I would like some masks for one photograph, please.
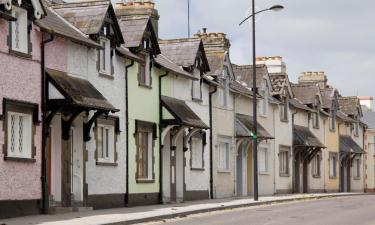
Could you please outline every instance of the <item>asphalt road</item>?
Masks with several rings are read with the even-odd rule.
[[[174,219],[160,222],[148,223],[154,225],[160,224],[169,225],[375,225],[375,196],[357,196],[355,197],[348,197],[317,200],[289,203],[280,204],[265,206],[214,212],[189,216],[185,218]]]

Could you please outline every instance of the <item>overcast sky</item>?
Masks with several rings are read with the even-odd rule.
[[[328,76],[329,83],[339,89],[343,95],[370,95],[375,96],[375,4],[375,0],[256,0],[257,10],[263,9],[275,4],[282,4],[286,8],[280,12],[265,12],[257,21],[257,56],[282,56],[287,65],[287,69],[291,80],[295,82],[300,72],[307,71],[325,71]],[[193,34],[203,27],[207,27],[209,32],[223,32],[227,34],[232,43],[231,54],[232,62],[238,64],[249,64],[251,60],[251,35],[250,23],[240,28],[237,24],[244,18],[251,5],[251,0],[191,0],[191,30]],[[159,33],[161,38],[174,38],[187,37],[187,0],[155,0],[160,16]]]

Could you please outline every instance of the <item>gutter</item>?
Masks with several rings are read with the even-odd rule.
[[[210,136],[210,141],[209,139],[210,145],[210,150],[209,148],[210,154],[210,197],[211,199],[215,198],[213,196],[213,137],[212,139],[213,134],[212,127],[213,123],[212,118],[212,95],[217,92],[217,86],[215,86],[215,90],[211,92],[209,92],[209,118]]]
[[[129,204],[129,109],[128,111],[129,105],[129,101],[128,94],[129,96],[128,85],[128,69],[134,65],[134,60],[131,60],[131,62],[129,65],[125,66],[125,104],[126,110],[125,108],[126,132],[126,177],[126,185],[125,202],[125,206],[128,206]]]
[[[54,40],[54,36],[55,35],[51,34],[49,39],[45,40],[42,40],[41,45],[41,87],[42,85],[41,91],[42,125],[42,141],[41,139],[42,144],[41,155],[42,159],[41,166],[41,173],[42,196],[41,211],[44,215],[48,213],[49,204],[48,175],[47,167],[48,169],[47,154],[46,149],[47,143],[47,139],[49,135],[49,124],[46,124],[47,120],[46,119],[46,115],[47,111],[46,106],[47,98],[46,93],[47,95],[47,89],[45,71],[45,48],[46,44]],[[43,34],[42,37],[43,39]]]
[[[162,107],[161,100],[162,92],[161,87],[162,89],[162,78],[163,78],[169,75],[169,73],[167,70],[166,73],[159,76],[159,84],[158,82],[159,88],[158,92],[159,96],[158,95],[159,99],[159,202],[162,203],[163,203],[163,194],[162,170],[163,169],[162,162],[163,162],[162,157],[162,149],[163,147],[161,143],[162,143],[162,139],[161,141],[162,135],[161,123],[163,116],[162,111]]]

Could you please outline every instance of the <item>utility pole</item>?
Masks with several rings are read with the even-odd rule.
[[[188,38],[190,38],[190,0],[187,0],[188,10]]]

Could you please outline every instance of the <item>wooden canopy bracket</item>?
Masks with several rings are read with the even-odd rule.
[[[84,110],[82,109],[76,109],[71,115],[69,119],[67,120],[62,119],[62,137],[64,140],[68,140],[70,137],[70,130],[72,125],[74,121]]]
[[[92,126],[95,122],[98,117],[103,114],[107,114],[105,115],[109,114],[104,112],[104,111],[97,110],[87,123],[84,123],[83,128],[83,138],[84,142],[87,142],[91,140],[90,133]]]

